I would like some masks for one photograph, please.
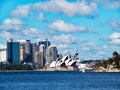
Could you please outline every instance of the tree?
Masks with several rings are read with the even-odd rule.
[[[113,54],[113,59],[115,62],[116,68],[119,68],[120,67],[119,63],[120,59],[120,56],[118,52],[114,51]]]
[[[113,57],[117,57],[119,55],[118,52],[114,51],[113,53]]]

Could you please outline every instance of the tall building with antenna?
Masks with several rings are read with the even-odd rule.
[[[51,44],[49,40],[48,42],[48,39],[45,40],[43,40],[38,42],[39,46],[42,45],[46,46],[45,47],[46,50]]]
[[[46,53],[45,46],[44,45],[40,45],[39,48],[40,51],[43,57],[42,56],[43,60],[43,66],[45,66],[46,62]]]
[[[39,41],[38,44],[39,46],[43,45],[42,46],[44,45],[44,54],[45,52],[44,58],[45,56],[44,60],[44,64],[46,65],[48,60],[48,48],[51,44],[50,40],[49,42],[48,39],[45,40]]]

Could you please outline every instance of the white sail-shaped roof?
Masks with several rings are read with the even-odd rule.
[[[72,66],[76,61],[75,60],[71,60],[67,65],[68,66]]]
[[[66,53],[62,58],[62,55],[57,58],[55,62],[54,60],[50,65],[50,67],[58,67],[63,65],[67,66],[71,66],[76,63],[77,60],[75,58],[71,58],[71,55],[68,53]]]
[[[54,68],[55,66],[56,61],[53,61],[50,65],[51,68]]]

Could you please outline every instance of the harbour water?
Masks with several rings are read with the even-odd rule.
[[[87,72],[83,73],[76,71],[50,71],[52,72],[46,71],[48,72],[0,72],[0,90],[120,90],[120,73],[103,73]]]

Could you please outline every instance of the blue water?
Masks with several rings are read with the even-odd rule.
[[[65,71],[61,72],[57,71],[58,72],[0,72],[0,90],[120,90],[120,73],[98,73],[90,72],[82,73],[77,71],[73,71],[69,72]]]

